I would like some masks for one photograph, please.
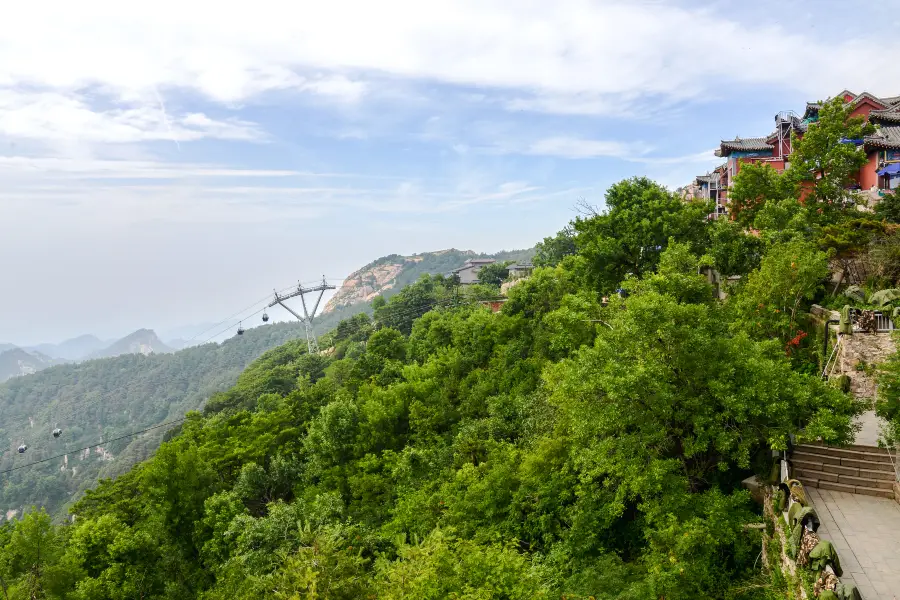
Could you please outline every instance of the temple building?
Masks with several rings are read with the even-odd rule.
[[[817,121],[821,102],[808,102],[802,117],[791,111],[779,112],[775,118],[775,130],[767,136],[722,140],[715,154],[725,159],[724,163],[711,172],[697,177],[692,184],[696,197],[716,200],[716,210],[709,218],[718,218],[728,213],[728,191],[744,163],[767,163],[779,173],[788,168],[793,138],[801,139],[810,126]],[[866,92],[857,95],[845,89],[837,95],[852,105],[851,116],[862,116],[877,127],[876,133],[859,140],[842,140],[863,147],[869,161],[859,172],[854,187],[876,202],[885,191],[900,188],[900,96],[880,98]]]

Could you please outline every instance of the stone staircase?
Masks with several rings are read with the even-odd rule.
[[[886,449],[866,446],[832,447],[820,444],[806,444],[795,447],[792,456],[793,474],[807,487],[811,487],[894,499],[895,470]]]

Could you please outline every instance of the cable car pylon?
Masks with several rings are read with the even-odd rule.
[[[298,284],[297,290],[280,296],[276,289],[274,293],[274,299],[268,306],[268,308],[274,307],[276,304],[281,306],[304,324],[308,347],[308,353],[313,354],[319,352],[317,341],[313,330],[313,320],[321,300],[325,292],[323,291],[336,289],[336,286],[328,285],[323,275],[322,283],[314,287],[306,288]],[[303,308],[303,312],[304,316],[301,316],[285,304],[284,301],[298,296],[300,297]],[[307,309],[307,305],[305,301],[305,294],[315,293],[313,292],[320,292],[313,307],[311,313]]]

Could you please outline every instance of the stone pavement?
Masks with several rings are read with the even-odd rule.
[[[900,504],[893,500],[812,488],[807,488],[805,492],[820,519],[819,536],[831,541],[838,553],[843,572],[842,581],[853,581],[857,586],[864,600],[900,600]]]
[[[861,430],[856,434],[854,443],[860,445],[877,447],[880,434],[880,430],[881,419],[875,414],[874,410],[869,410],[860,415],[855,422],[862,424]]]

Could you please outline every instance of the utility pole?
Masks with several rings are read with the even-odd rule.
[[[313,329],[313,320],[325,290],[337,289],[333,285],[328,285],[323,275],[322,283],[315,287],[305,288],[299,283],[296,291],[283,295],[279,295],[275,290],[274,299],[267,307],[270,308],[278,304],[297,318],[300,322],[304,324],[308,347],[308,354],[319,353],[317,341]],[[296,312],[287,306],[284,301],[299,296],[301,299],[304,316],[301,316]],[[307,309],[307,305],[305,301],[305,294],[317,292],[318,290],[319,294],[311,313]]]

